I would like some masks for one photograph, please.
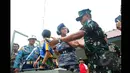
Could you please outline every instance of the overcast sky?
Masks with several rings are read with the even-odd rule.
[[[63,23],[69,28],[70,32],[68,35],[77,31],[82,27],[80,23],[75,20],[78,15],[78,11],[89,8],[91,10],[92,18],[93,20],[97,22],[102,29],[106,32],[111,30],[116,29],[115,22],[115,18],[120,14],[121,0],[11,0],[11,38],[12,40],[12,35],[14,30],[16,30],[27,35],[36,35],[37,39],[41,41],[42,39],[41,32],[42,34],[43,29],[48,29],[52,32],[52,36],[59,37],[56,33],[57,26],[61,23]],[[22,36],[17,34],[15,39],[14,41],[15,43],[19,43],[20,45],[24,45],[28,43],[27,40],[27,38],[23,37]]]

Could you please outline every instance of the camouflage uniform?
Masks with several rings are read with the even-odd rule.
[[[19,49],[18,54],[16,57],[13,68],[20,68],[20,64],[21,64],[25,61],[28,56],[32,51],[35,47],[36,48],[32,54],[31,54],[26,63],[23,67],[23,69],[33,68],[33,63],[38,57],[40,52],[40,48],[36,46],[25,45],[24,47],[23,45],[23,47]]]
[[[77,70],[78,64],[78,62],[75,50],[75,48],[71,47],[71,46],[64,42],[60,42],[62,43],[59,43],[55,46],[57,46],[56,49],[56,51],[57,49],[60,54],[60,56],[58,58],[58,63],[59,67],[64,68],[68,70],[75,69],[75,71],[79,71]]]
[[[85,46],[84,44],[85,48],[85,50],[88,60],[87,58],[88,62],[88,66],[90,69],[90,73],[112,73],[112,69],[109,69],[113,67],[114,66],[108,67],[107,63],[103,64],[104,61],[109,59],[106,58],[106,56],[107,54],[110,59],[110,54],[111,54],[109,50],[107,42],[104,40],[105,36],[104,32],[102,30],[98,25],[96,22],[91,19],[89,20],[88,20],[84,23],[82,28],[79,30],[83,30],[84,32],[84,38]],[[81,16],[76,19],[78,22],[80,18],[81,19],[83,15],[87,13],[90,14],[91,11],[89,9],[85,9],[81,11],[79,11],[79,16]],[[111,61],[112,58],[109,60]],[[105,54],[105,59],[104,57]],[[112,54],[111,58],[112,56],[113,56]],[[114,54],[115,56],[115,53]]]
[[[104,73],[106,73],[111,70],[106,66],[104,66],[100,65],[99,61],[101,58],[101,56],[105,53],[103,52],[109,51],[108,45],[105,41],[104,39],[105,37],[101,28],[99,27],[98,26],[96,22],[92,20],[88,23],[89,22],[86,22],[81,30],[84,30],[85,32],[84,38],[85,44],[85,48],[88,59],[88,60],[90,67],[90,73],[92,69],[93,70],[92,73],[94,73],[95,70],[96,72],[97,73],[101,73],[99,72]]]
[[[117,54],[112,56],[112,58],[114,58],[115,65],[114,64],[112,68],[114,68],[114,70],[112,69],[112,70],[115,73],[116,72],[116,73],[121,73],[121,48],[118,47],[118,46],[115,44],[114,43],[108,43],[109,51],[111,51],[113,54]],[[117,55],[117,56],[116,56]],[[109,57],[108,58],[109,58]]]

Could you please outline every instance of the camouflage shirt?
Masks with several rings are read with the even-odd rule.
[[[80,30],[83,30],[85,35],[84,34],[84,38],[85,46],[84,44],[85,48],[85,50],[86,48],[88,52],[93,52],[97,50],[98,49],[94,48],[96,49],[90,48],[87,47],[90,46],[97,47],[102,45],[103,46],[107,45],[106,44],[105,39],[104,41],[105,36],[104,32],[102,30],[96,22],[92,20],[88,20],[90,21],[86,21],[83,26]]]
[[[84,38],[85,46],[84,44],[85,48],[85,52],[88,58],[88,65],[90,68],[90,72],[94,73],[96,70],[96,73],[108,73],[108,71],[112,71],[114,69],[118,67],[114,66],[115,65],[120,64],[116,62],[119,58],[118,56],[117,58],[117,54],[116,54],[112,52],[114,49],[117,49],[115,45],[113,50],[109,48],[113,46],[112,45],[107,43],[104,39],[105,38],[105,34],[104,33],[97,23],[96,22],[92,20],[89,20],[84,23],[82,28],[80,29],[84,31]],[[115,61],[111,58],[115,58],[115,57],[118,59]],[[107,65],[112,65],[111,67]],[[113,63],[113,64],[110,63],[114,62]],[[117,50],[116,52],[118,52]],[[99,68],[100,66],[100,70]]]

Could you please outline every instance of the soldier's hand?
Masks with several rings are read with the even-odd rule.
[[[54,40],[56,40],[56,38],[54,37],[50,37]]]
[[[34,68],[36,68],[38,62],[35,61],[33,65]]]
[[[58,43],[59,43],[58,39],[53,39],[52,41],[48,43],[51,48],[52,46],[52,48]]]
[[[67,43],[73,47],[78,47],[79,46],[79,42],[77,41],[72,41]]]
[[[19,69],[17,67],[14,71],[14,73],[19,73]]]

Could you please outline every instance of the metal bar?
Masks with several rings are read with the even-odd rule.
[[[12,39],[11,46],[10,55],[12,53],[13,43],[14,43],[15,33],[21,34],[22,35],[26,37],[28,37],[28,36],[22,33],[15,30],[14,30]]]
[[[11,44],[11,48],[10,52],[12,53],[13,44],[14,42],[15,34],[17,33],[26,37],[28,37],[28,35],[26,35],[18,31],[14,30],[12,40]],[[40,47],[40,41],[38,39],[37,41],[39,44]]]
[[[14,42],[15,34],[16,32],[14,30],[13,35],[11,45],[10,55],[11,54],[12,54],[13,42]]]
[[[16,32],[26,37],[28,37],[28,36],[22,33],[15,30],[15,32]]]
[[[23,69],[23,71],[34,71],[35,69],[35,71],[39,70],[43,70],[39,68],[30,68],[28,69]],[[48,71],[46,69],[42,69],[45,71],[45,70]]]

